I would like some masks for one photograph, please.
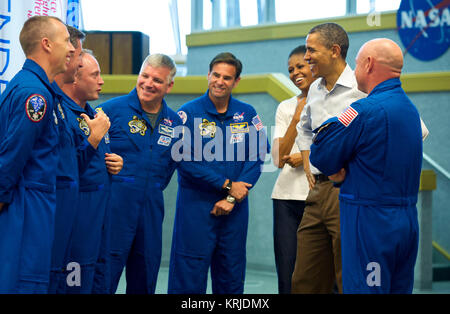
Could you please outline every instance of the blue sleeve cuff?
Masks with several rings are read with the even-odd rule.
[[[87,139],[84,139],[82,145],[82,146],[86,146],[83,148],[89,153],[95,154],[95,153],[97,150],[89,143]]]
[[[221,177],[219,181],[218,179],[216,186],[215,186],[219,191],[222,190],[223,185],[227,179],[228,178],[222,177]]]

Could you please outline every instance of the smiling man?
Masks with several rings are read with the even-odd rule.
[[[0,129],[0,229],[4,235],[0,239],[0,293],[46,293],[48,288],[56,202],[55,188],[58,157],[58,121],[56,113],[56,94],[50,84],[54,81],[56,75],[66,71],[74,48],[69,40],[69,34],[66,27],[59,19],[53,17],[33,16],[25,22],[20,34],[20,43],[27,58],[22,69],[8,84],[0,99],[0,114],[2,118]]]
[[[311,148],[311,161],[324,173],[336,181],[342,182],[340,197],[341,215],[343,282],[344,293],[412,293],[414,280],[414,269],[418,247],[418,223],[416,206],[418,194],[422,161],[422,138],[419,114],[416,108],[401,87],[400,76],[403,65],[403,56],[401,48],[392,40],[385,38],[377,38],[364,44],[357,55],[355,73],[359,89],[369,94],[367,98],[356,101],[342,114],[325,122],[317,135]]]
[[[53,87],[59,96],[58,110],[59,118],[60,139],[58,148],[60,156],[58,166],[56,186],[56,196],[57,204],[55,216],[55,232],[52,253],[52,265],[49,289],[49,293],[64,293],[66,285],[66,279],[67,275],[66,268],[70,261],[67,256],[70,239],[78,206],[80,169],[84,169],[96,153],[96,148],[108,130],[110,123],[105,114],[99,114],[94,120],[89,122],[89,138],[78,128],[79,122],[76,118],[80,119],[84,116],[89,119],[82,111],[83,109],[61,89],[69,90],[78,76],[78,69],[83,65],[82,61],[84,56],[82,44],[85,34],[73,27],[67,26],[75,52],[68,67],[67,71],[56,76]],[[90,99],[94,99],[99,94],[91,95]]]
[[[167,106],[164,98],[173,87],[176,68],[172,58],[162,54],[152,54],[144,60],[134,89],[127,95],[114,98],[103,104],[102,109],[110,117],[112,124],[110,131],[111,148],[113,152],[120,154],[124,159],[124,167],[120,175],[113,178],[111,207],[112,213],[110,254],[112,265],[111,270],[112,276],[111,293],[115,292],[124,267],[126,266],[127,294],[151,294],[155,292],[157,277],[160,265],[162,245],[162,226],[164,214],[164,206],[163,191],[168,184],[174,172],[176,164],[171,157],[171,149],[175,141],[175,128],[182,123],[177,114]]]
[[[318,78],[311,84],[305,106],[302,112],[297,128],[298,133],[296,142],[302,152],[304,167],[310,186],[303,217],[297,233],[297,252],[296,263],[292,279],[292,293],[331,293],[336,282],[339,292],[342,292],[341,248],[340,243],[339,202],[338,198],[339,190],[327,177],[309,164],[309,152],[313,136],[313,131],[328,119],[339,114],[353,102],[366,96],[363,92],[358,91],[357,83],[353,72],[346,62],[346,56],[349,45],[348,36],[342,27],[333,23],[324,23],[311,29],[306,40],[307,51],[304,58],[309,63],[313,77]]]
[[[57,202],[55,216],[55,229],[52,253],[52,262],[49,289],[49,294],[60,293],[65,284],[65,280],[64,271],[68,262],[65,260],[70,233],[72,226],[77,204],[76,202],[78,194],[78,166],[77,157],[78,149],[75,135],[71,130],[66,119],[67,113],[64,105],[67,95],[60,89],[66,84],[71,84],[75,79],[75,75],[81,64],[82,48],[82,41],[85,37],[84,33],[73,27],[67,26],[70,36],[70,40],[75,49],[66,71],[56,76],[52,86],[59,97],[58,98],[57,110],[59,121],[60,138],[58,146],[60,157],[58,163],[56,186],[56,198]],[[84,152],[89,153],[88,148]]]
[[[109,284],[105,278],[107,257],[105,253],[108,242],[107,234],[103,231],[109,226],[108,204],[110,193],[111,175],[119,172],[123,164],[122,158],[116,154],[111,154],[108,132],[110,124],[108,117],[100,110],[94,110],[88,102],[98,99],[103,83],[98,63],[90,50],[83,50],[81,66],[78,70],[73,83],[64,85],[63,90],[68,97],[64,103],[67,115],[67,119],[73,132],[89,146],[91,150],[95,150],[89,161],[79,162],[79,190],[77,202],[77,210],[75,214],[68,253],[70,262],[77,262],[81,268],[81,286],[67,286],[66,293],[105,293],[109,291]],[[103,132],[94,133],[90,130],[94,129],[93,124],[102,124]],[[99,268],[102,272],[100,281],[95,279],[99,276],[96,272]],[[98,261],[106,267],[97,266]]]
[[[268,147],[267,140],[261,120],[253,107],[232,97],[231,92],[239,83],[242,63],[231,53],[219,53],[210,63],[208,77],[208,91],[202,96],[183,105],[178,112],[185,126],[183,160],[178,164],[179,185],[169,273],[168,293],[181,294],[190,293],[197,294],[206,293],[208,271],[211,266],[212,290],[215,294],[228,294],[243,293],[245,276],[246,256],[246,244],[249,208],[247,195],[261,174],[261,167]],[[189,142],[192,137],[194,142]]]

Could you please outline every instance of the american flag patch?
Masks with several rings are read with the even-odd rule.
[[[355,119],[358,114],[359,113],[350,106],[345,110],[345,111],[338,116],[338,120],[346,127]]]
[[[263,127],[263,125],[259,116],[259,115],[256,116],[252,118],[252,123],[255,127],[257,131],[261,130]]]

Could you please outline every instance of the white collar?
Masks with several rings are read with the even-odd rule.
[[[348,88],[352,88],[355,86],[356,82],[355,75],[354,77],[353,71],[347,63],[346,66],[333,87],[332,90],[338,85],[343,86]],[[325,88],[326,90],[326,86],[325,79],[321,76],[318,86],[319,90],[321,88]]]

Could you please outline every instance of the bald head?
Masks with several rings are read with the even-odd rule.
[[[375,86],[384,81],[392,78],[396,78],[400,77],[403,64],[403,54],[401,48],[392,40],[385,38],[378,38],[366,42],[360,49],[356,58],[356,62],[355,75],[357,79],[359,89],[368,94]]]
[[[393,41],[389,39],[385,38],[376,38],[378,39],[371,40],[366,43],[361,47],[360,52],[366,56],[370,56],[374,58],[375,62],[390,69],[394,73],[400,75],[403,65],[403,54],[401,48]]]

